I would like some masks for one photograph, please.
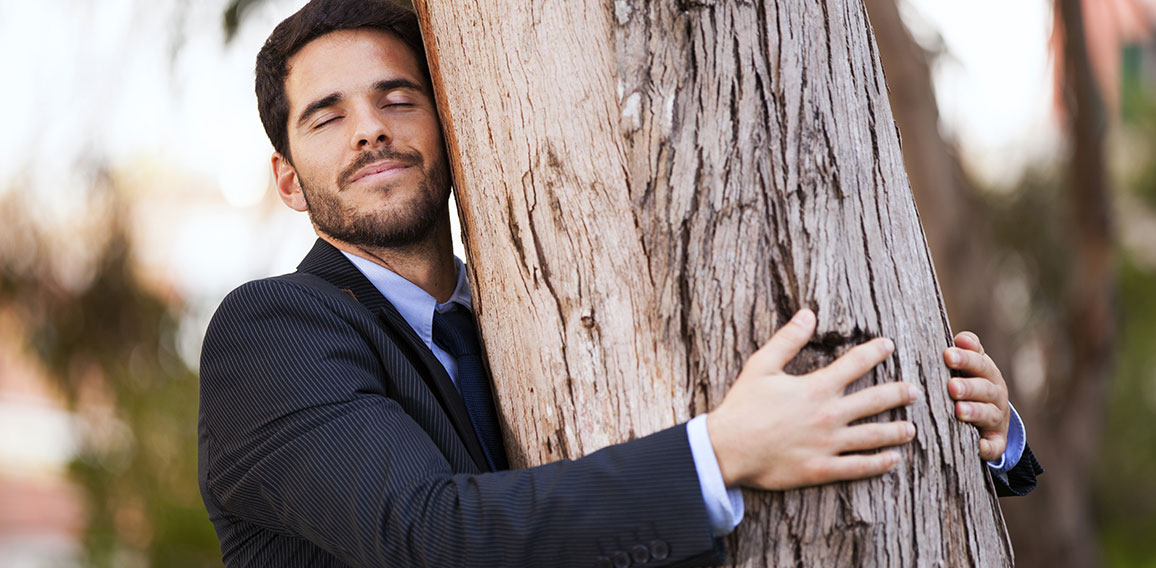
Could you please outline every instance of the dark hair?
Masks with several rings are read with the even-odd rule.
[[[394,34],[412,50],[420,69],[429,85],[428,70],[418,22],[413,10],[389,0],[312,0],[297,12],[280,23],[268,38],[257,56],[255,75],[255,87],[260,117],[266,132],[275,150],[291,161],[288,136],[289,107],[285,87],[288,70],[288,60],[312,40],[335,31],[364,28],[376,29]]]

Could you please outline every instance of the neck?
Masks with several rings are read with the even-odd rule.
[[[417,285],[436,299],[439,303],[448,301],[456,288],[457,278],[454,261],[448,211],[440,218],[428,237],[417,242],[402,246],[392,247],[375,247],[350,244],[321,233],[318,235],[339,250],[367,259],[381,265]]]

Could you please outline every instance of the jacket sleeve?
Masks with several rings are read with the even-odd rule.
[[[1024,496],[1031,492],[1037,485],[1037,476],[1045,472],[1028,446],[1026,444],[1020,459],[1013,468],[1003,473],[991,475],[996,488],[997,495],[1001,497],[1012,496]]]
[[[722,560],[712,536],[683,425],[598,451],[585,457],[527,469],[475,475],[456,473],[425,431],[387,394],[386,366],[352,321],[350,309],[300,284],[270,279],[246,284],[227,297],[210,324],[203,347],[201,373],[202,492],[223,512],[271,531],[303,537],[354,566],[613,566],[625,555],[650,566],[715,564]]]

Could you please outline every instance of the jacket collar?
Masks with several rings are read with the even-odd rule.
[[[359,270],[337,249],[322,239],[318,239],[314,246],[298,266],[298,271],[318,276],[352,297],[376,316],[406,354],[410,362],[422,377],[453,424],[457,433],[481,471],[487,471],[489,467],[461,396],[442,365],[395,308]]]

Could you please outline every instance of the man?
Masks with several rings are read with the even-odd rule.
[[[519,566],[708,565],[722,561],[721,539],[742,519],[740,486],[776,490],[884,474],[899,460],[895,450],[861,453],[906,443],[915,433],[910,422],[848,424],[909,403],[919,396],[913,385],[882,384],[844,396],[844,387],[892,354],[893,345],[882,337],[856,347],[827,367],[803,377],[788,376],[782,369],[814,333],[814,314],[802,310],[751,358],[720,407],[690,422],[573,460],[508,471],[488,383],[477,350],[465,273],[452,254],[447,207],[450,183],[442,136],[413,14],[368,0],[315,0],[277,27],[258,56],[257,91],[262,120],[276,151],[272,162],[278,194],[290,208],[308,212],[320,239],[294,274],[247,283],[226,297],[207,331],[201,364],[200,486],[228,565],[313,566]],[[945,357],[965,377],[949,384],[960,417],[981,429],[980,457],[991,461],[1001,492],[1022,493],[1034,486],[1037,469],[1008,403],[1004,381],[973,335],[961,334]]]

